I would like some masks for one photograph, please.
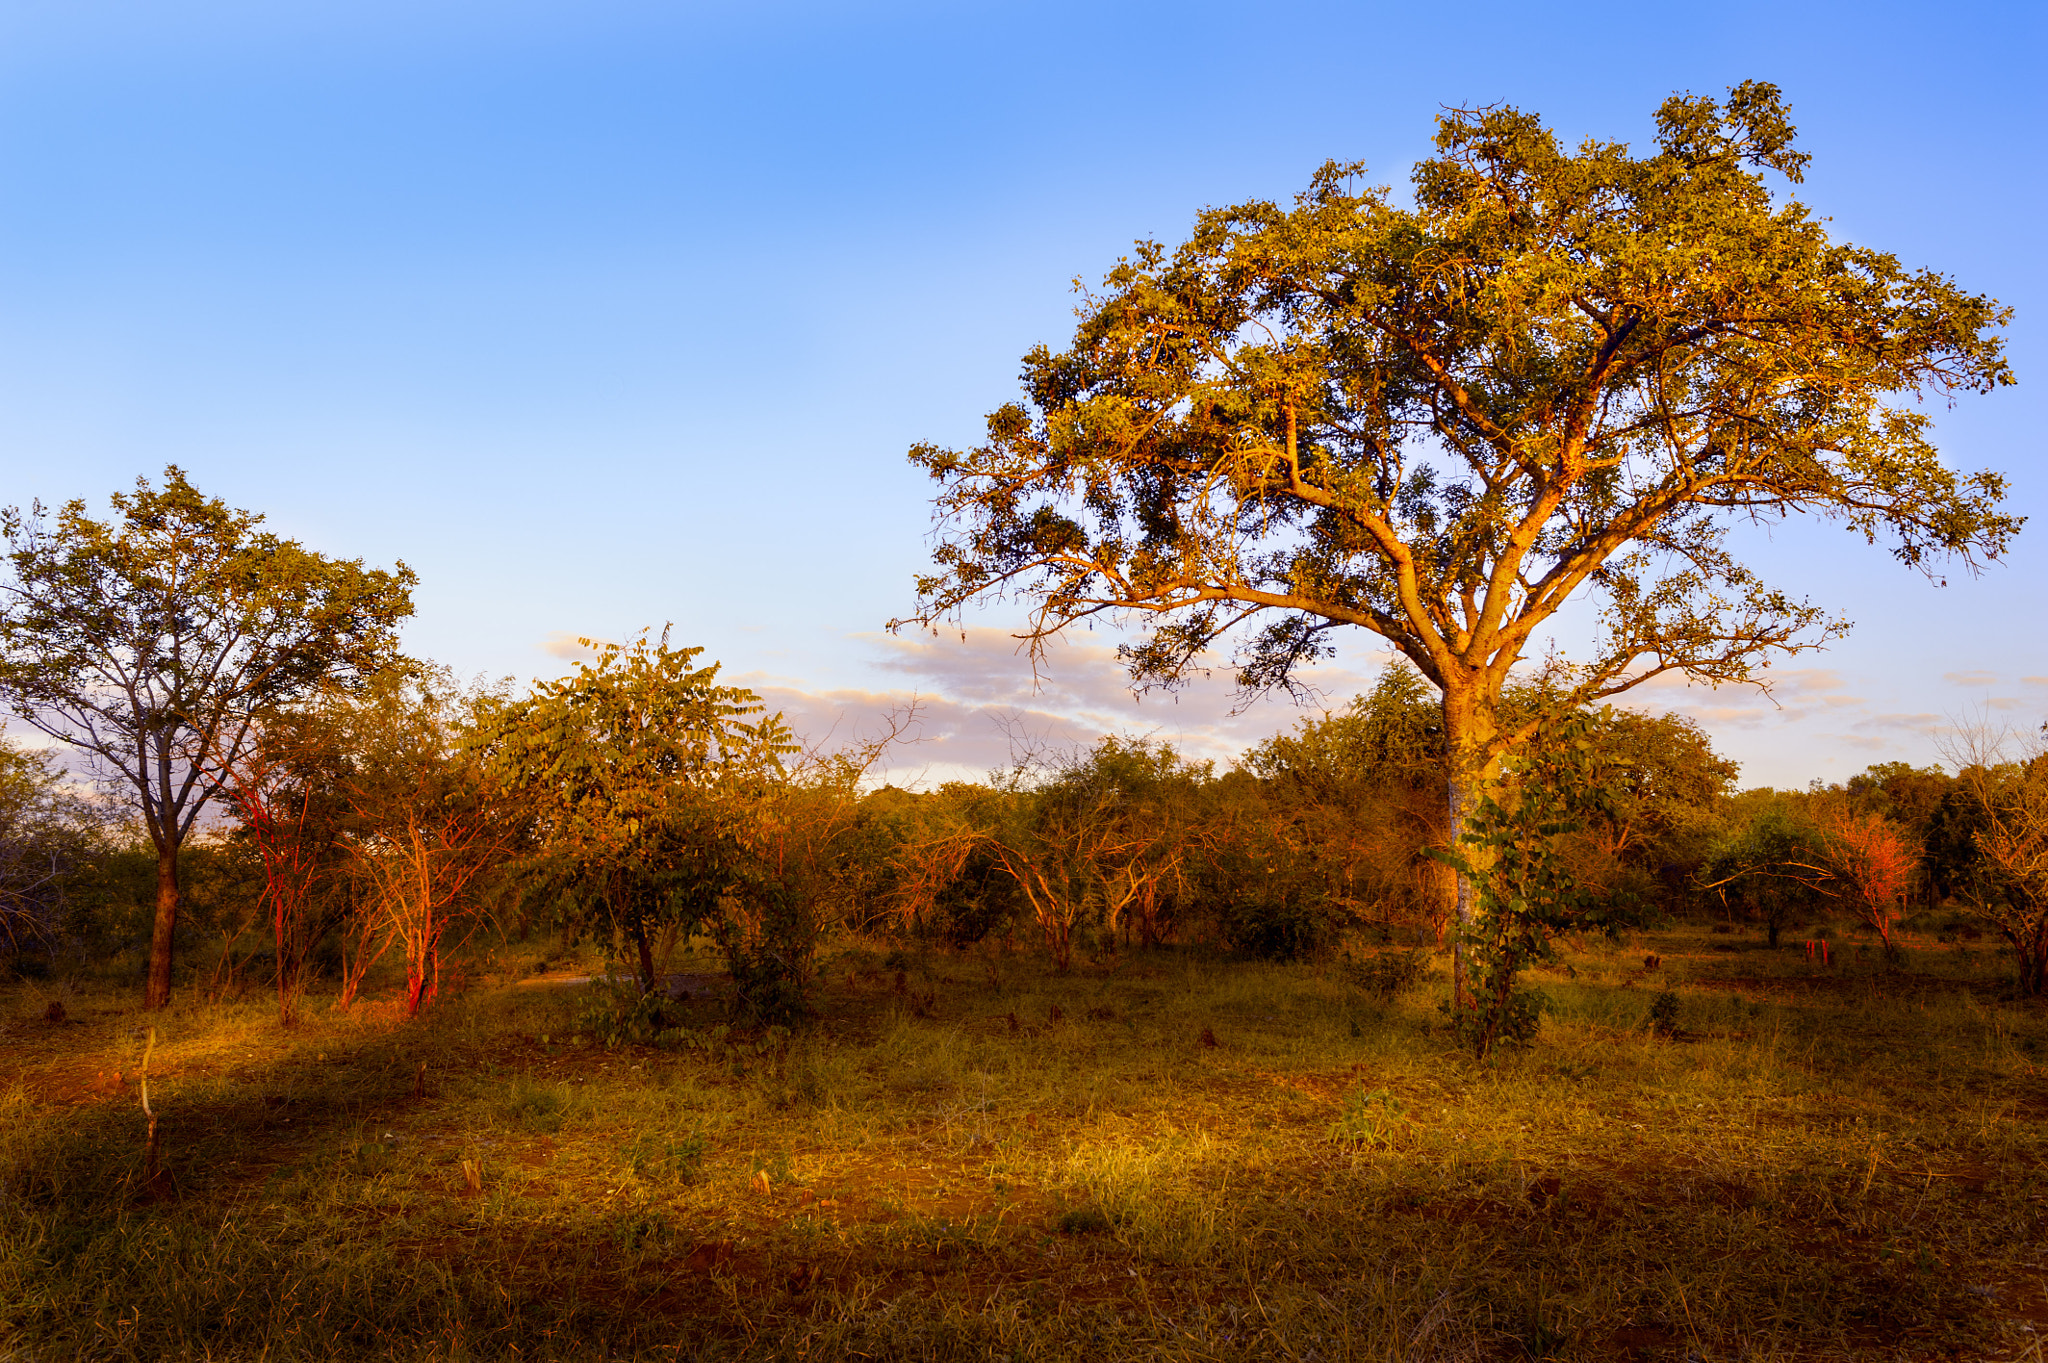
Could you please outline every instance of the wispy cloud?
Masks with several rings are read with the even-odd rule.
[[[1942,680],[1952,685],[1973,688],[1995,685],[1999,676],[1994,672],[1983,670],[1969,670],[1943,673]]]
[[[582,641],[586,637],[564,631],[555,631],[538,644],[542,651],[557,658],[569,661],[578,661],[596,656],[595,650]]]
[[[819,689],[759,671],[731,678],[761,695],[808,742],[831,747],[884,733],[891,717],[915,714],[914,732],[883,761],[898,785],[977,777],[1009,763],[1019,745],[1057,748],[1087,745],[1106,733],[1155,737],[1197,760],[1229,761],[1253,744],[1319,710],[1299,707],[1278,696],[1258,700],[1234,714],[1238,700],[1227,668],[1194,678],[1175,692],[1134,693],[1113,645],[1085,638],[1053,643],[1034,671],[1027,648],[1000,630],[974,629],[931,636],[873,638],[882,671],[904,677],[904,687]],[[1328,706],[1335,709],[1372,684],[1372,675],[1326,663],[1305,675]]]
[[[1851,728],[1860,731],[1896,731],[1928,736],[1942,735],[1953,730],[1954,722],[1950,717],[1921,712],[1923,713],[1892,713],[1875,715],[1856,722]]]
[[[1821,668],[1790,668],[1761,673],[1757,684],[1710,686],[1694,683],[1677,674],[1662,674],[1625,695],[1623,702],[1645,710],[1671,709],[1694,719],[1709,729],[1756,729],[1783,724],[1798,724],[1821,716],[1850,714],[1867,703],[1866,698],[1851,691],[1849,682],[1836,670]]]

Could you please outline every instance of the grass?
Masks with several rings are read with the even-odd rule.
[[[587,1031],[589,988],[519,984],[516,960],[412,1024],[376,1004],[280,1030],[267,1003],[184,1004],[150,1017],[124,992],[12,985],[0,1007],[0,1359],[478,1358],[1341,1359],[2042,1357],[2048,1235],[2048,1015],[2002,996],[1993,955],[1961,946],[1918,948],[1897,972],[1845,943],[1828,969],[1736,936],[1686,932],[1580,946],[1533,981],[1552,1001],[1535,1047],[1485,1066],[1454,1050],[1441,1024],[1442,968],[1385,998],[1369,968],[1205,962],[1183,952],[1133,956],[1057,977],[1024,957],[915,959],[904,994],[879,954],[850,948],[826,962],[818,1023],[794,1034],[720,1035],[716,999],[688,1003],[683,1044],[605,1048]],[[167,1176],[145,1185],[135,1071],[152,1024],[151,1097],[162,1123]]]

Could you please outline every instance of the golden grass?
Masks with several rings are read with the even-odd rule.
[[[266,1004],[183,1004],[153,1018],[90,986],[63,993],[68,1022],[42,1020],[53,990],[18,986],[0,997],[8,1070],[0,1074],[0,1358],[1117,1358],[1222,1359],[2025,1357],[2048,1325],[2044,1280],[2048,1022],[2039,1006],[2002,1000],[1989,953],[1919,949],[1898,973],[1849,948],[1826,971],[1742,938],[1687,932],[1581,947],[1533,980],[1554,1003],[1534,1048],[1485,1066],[1456,1051],[1440,1025],[1441,973],[1391,1003],[1356,992],[1341,968],[1206,962],[1186,953],[1139,955],[1060,978],[1027,961],[928,956],[909,963],[906,993],[875,953],[851,948],[827,962],[817,1024],[792,1036],[715,1038],[716,1001],[692,1003],[693,1046],[607,1050],[577,1030],[591,991],[484,981],[410,1025],[375,1007],[279,1030]],[[151,1070],[170,1180],[144,1187],[133,1074],[149,1024],[160,1030]],[[1651,997],[1668,988],[1680,1000],[1674,1039],[1647,1026]]]

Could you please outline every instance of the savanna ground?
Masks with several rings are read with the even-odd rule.
[[[602,963],[500,952],[418,1023],[374,1002],[340,1015],[318,998],[288,1032],[262,997],[143,1014],[127,986],[14,984],[0,1008],[0,1358],[1510,1359],[2043,1358],[2048,1282],[2048,1014],[2012,1000],[1985,945],[1916,943],[1898,971],[1840,943],[1829,967],[1737,934],[1691,930],[1576,944],[1563,969],[1533,975],[1553,1003],[1533,1047],[1484,1065],[1457,1051],[1442,1024],[1443,966],[1405,993],[1377,998],[1356,966],[1226,963],[1183,952],[1138,953],[1052,976],[1031,957],[843,950],[824,963],[815,1025],[792,1033],[722,1033],[716,994],[689,1001],[668,1046],[599,1044],[588,1019],[601,987],[549,982]],[[146,1184],[136,1074],[151,1025],[150,1098],[161,1120],[165,1175]]]

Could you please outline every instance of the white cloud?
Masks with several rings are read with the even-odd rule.
[[[557,658],[569,661],[578,661],[596,656],[595,650],[583,641],[585,637],[564,631],[555,631],[538,644],[541,650]]]
[[[1989,686],[1997,683],[1998,675],[1994,672],[1984,670],[1951,671],[1942,675],[1942,680],[1952,685],[1972,688]]]
[[[1623,702],[1643,710],[1672,709],[1695,720],[1710,731],[1753,730],[1798,724],[1823,715],[1843,716],[1867,704],[1866,698],[1851,691],[1849,681],[1833,668],[1789,668],[1761,672],[1755,684],[1704,685],[1672,673],[1662,674],[1622,697]]]
[[[978,778],[1009,763],[1018,744],[1058,748],[1088,745],[1104,734],[1147,736],[1171,744],[1189,758],[1227,764],[1247,747],[1319,710],[1273,696],[1252,702],[1240,712],[1228,667],[1192,679],[1177,691],[1135,695],[1113,645],[1086,637],[1052,641],[1034,673],[1027,645],[998,629],[971,629],[910,637],[874,636],[882,671],[905,677],[905,687],[884,689],[814,689],[788,678],[757,672],[730,678],[760,695],[808,743],[829,747],[881,735],[891,715],[905,716],[915,706],[915,741],[902,743],[884,759],[888,778],[901,785]],[[1330,709],[1371,686],[1373,677],[1327,663],[1304,676]]]

